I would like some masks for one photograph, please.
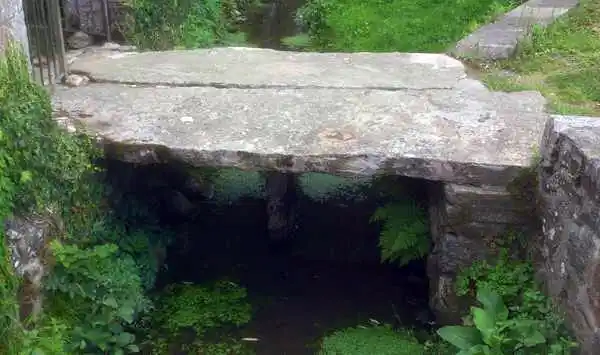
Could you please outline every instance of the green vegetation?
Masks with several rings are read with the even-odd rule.
[[[9,47],[0,59],[0,222],[4,222],[15,214],[35,213],[60,220],[74,214],[70,209],[83,201],[80,197],[88,192],[87,178],[91,169],[90,161],[94,154],[89,141],[81,137],[63,135],[51,118],[50,100],[45,90],[30,81],[27,64],[19,50]],[[64,320],[47,315],[36,320],[40,324],[32,330],[31,326],[20,322],[16,295],[19,290],[27,291],[19,278],[14,275],[9,259],[3,228],[0,234],[2,241],[0,264],[1,275],[0,286],[0,353],[10,355],[34,352],[54,354],[69,338]]]
[[[407,355],[422,354],[424,347],[414,336],[410,331],[397,331],[386,325],[380,325],[378,326],[361,326],[342,329],[334,332],[323,339],[318,355],[369,355],[373,354],[384,355]]]
[[[147,332],[150,336],[146,342],[152,348],[153,354],[160,355],[169,354],[169,344],[179,344],[180,348],[193,354],[199,353],[211,355],[228,354],[248,354],[253,352],[244,344],[227,338],[227,331],[234,327],[238,327],[249,322],[251,318],[251,307],[246,298],[246,290],[231,281],[220,281],[213,284],[204,285],[182,284],[169,285],[158,299],[156,303],[156,308],[151,318]],[[185,331],[193,331],[193,341],[187,342],[178,340]],[[219,330],[219,341],[211,341],[209,332]]]
[[[410,261],[422,258],[426,256],[430,250],[431,240],[429,236],[429,226],[426,212],[413,201],[409,201],[402,202],[390,203],[376,210],[371,219],[372,222],[383,222],[379,243],[381,251],[382,261],[396,263],[401,266],[408,264]]]
[[[444,52],[451,45],[472,31],[477,27],[518,4],[516,0],[473,0],[455,1],[433,0],[378,0],[372,1],[350,0],[310,0],[298,13],[298,17],[307,29],[310,40],[310,49],[322,51],[365,51]],[[303,41],[286,40],[286,42],[297,45]]]
[[[130,10],[121,30],[131,42],[141,49],[160,50],[177,48],[184,49],[211,47],[217,45],[232,45],[246,42],[244,34],[238,31],[236,24],[243,20],[239,16],[244,13],[251,7],[255,5],[256,1],[220,0],[192,1],[193,0],[175,1],[127,0],[126,5]]]
[[[511,91],[534,90],[540,91],[549,101],[551,109],[560,114],[583,114],[600,115],[600,35],[600,2],[593,0],[582,0],[580,6],[558,21],[545,29],[533,28],[533,39],[521,47],[516,58],[496,63],[485,69],[485,81],[493,90]]]
[[[497,261],[493,264],[484,261],[476,263],[462,273],[457,284],[458,295],[475,295],[482,307],[471,307],[471,312],[465,319],[464,326],[447,326],[438,330],[438,334],[445,340],[459,349],[458,354],[485,354],[498,355],[511,354],[534,355],[541,354],[568,355],[576,345],[569,335],[562,318],[549,299],[540,292],[533,278],[533,269],[530,263],[511,259],[507,251],[503,249]]]

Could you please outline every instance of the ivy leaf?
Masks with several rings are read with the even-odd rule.
[[[437,331],[438,335],[445,340],[458,348],[462,350],[467,350],[476,345],[482,344],[483,340],[482,340],[480,332],[476,328],[461,326],[446,326],[441,328]]]

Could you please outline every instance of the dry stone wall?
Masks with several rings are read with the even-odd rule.
[[[495,254],[499,246],[505,245],[506,236],[510,233],[530,233],[531,219],[516,198],[503,187],[476,187],[464,185],[436,183],[430,186],[430,213],[433,248],[428,261],[428,271],[430,282],[430,306],[436,315],[438,323],[445,324],[458,323],[468,310],[472,300],[456,295],[455,280],[460,272],[478,260],[486,259]]]
[[[540,172],[540,193],[542,208],[543,235],[535,249],[539,250],[538,261],[539,278],[544,281],[549,294],[562,305],[571,326],[581,345],[582,354],[597,354],[600,347],[600,117],[567,117],[555,116],[548,122],[542,141],[542,160]]]

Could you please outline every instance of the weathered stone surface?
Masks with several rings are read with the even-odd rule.
[[[22,0],[0,0],[0,52],[3,52],[9,43],[16,43],[22,47],[25,55],[29,58],[29,42]]]
[[[53,227],[54,227],[47,217],[31,215],[26,217],[15,217],[5,222],[4,227],[7,240],[7,244],[10,251],[12,265],[17,275],[23,279],[19,293],[20,313],[23,320],[29,317],[34,318],[39,315],[42,309],[43,294],[41,289],[43,276],[45,276],[46,269],[44,261],[42,259],[45,247]]]
[[[349,88],[396,89],[449,89],[459,87],[461,79],[465,79],[466,75],[462,63],[452,58],[437,54],[401,53],[311,53],[278,51],[267,49],[236,47],[206,49],[135,53],[129,52],[98,51],[84,60],[76,61],[70,66],[71,72],[82,73],[97,81],[106,81],[120,83],[191,86],[212,86],[236,88],[296,87],[305,88]]]
[[[578,5],[579,0],[531,0],[507,13],[495,22],[481,27],[457,43],[451,52],[458,57],[483,60],[496,60],[509,58],[515,53],[518,43],[530,36],[533,26],[546,26]]]
[[[509,193],[504,188],[494,187],[479,187],[451,184],[431,183],[429,194],[430,201],[429,210],[433,248],[428,258],[428,273],[430,281],[430,306],[435,313],[439,324],[448,324],[460,322],[462,316],[468,313],[468,308],[472,303],[472,299],[456,295],[455,282],[458,275],[476,261],[487,259],[496,254],[500,245],[507,246],[505,239],[509,232],[528,233],[528,219],[537,217],[524,215]]]
[[[548,122],[542,141],[542,162],[540,172],[540,194],[543,205],[543,236],[536,247],[539,251],[538,273],[545,284],[550,295],[560,302],[567,314],[570,323],[581,344],[583,354],[597,354],[600,347],[600,279],[599,275],[600,255],[600,117],[569,117],[555,116]]]
[[[92,37],[85,33],[81,31],[78,31],[73,34],[67,38],[66,42],[70,49],[82,49],[92,45],[94,41]]]
[[[75,62],[75,68],[86,68],[91,80],[134,81],[147,84],[93,83],[85,87],[57,89],[54,96],[55,109],[76,120],[118,146],[112,151],[125,161],[145,163],[175,159],[196,166],[232,167],[290,172],[321,172],[342,175],[369,175],[385,173],[468,184],[504,186],[524,167],[528,165],[546,117],[543,98],[536,92],[506,93],[490,92],[479,82],[465,78],[464,69],[460,63],[443,55],[282,53],[270,50],[222,48],[217,50],[132,54],[117,53],[118,58],[92,56]],[[185,84],[209,87],[180,87]],[[157,85],[166,80],[171,86]]]

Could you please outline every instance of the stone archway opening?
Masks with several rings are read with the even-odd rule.
[[[288,194],[276,195],[282,190],[264,185],[279,180],[261,172],[250,172],[233,169],[198,169],[169,164],[138,165],[110,160],[108,164],[108,175],[117,212],[124,202],[138,201],[153,210],[161,227],[171,231],[173,237],[165,255],[165,267],[157,281],[157,289],[172,283],[200,283],[221,279],[233,280],[246,288],[256,312],[251,323],[241,331],[245,336],[262,339],[257,345],[260,353],[301,353],[333,329],[365,324],[373,320],[401,327],[413,327],[426,331],[434,319],[429,307],[429,285],[425,255],[403,264],[381,261],[380,235],[385,226],[371,220],[379,207],[398,201],[409,201],[423,210],[427,229],[426,242],[429,247],[429,192],[436,183],[420,179],[392,176],[378,178],[341,178],[325,174],[309,173],[280,176],[296,186],[288,186]],[[284,209],[292,209],[288,237],[273,231],[269,203],[278,198]]]

